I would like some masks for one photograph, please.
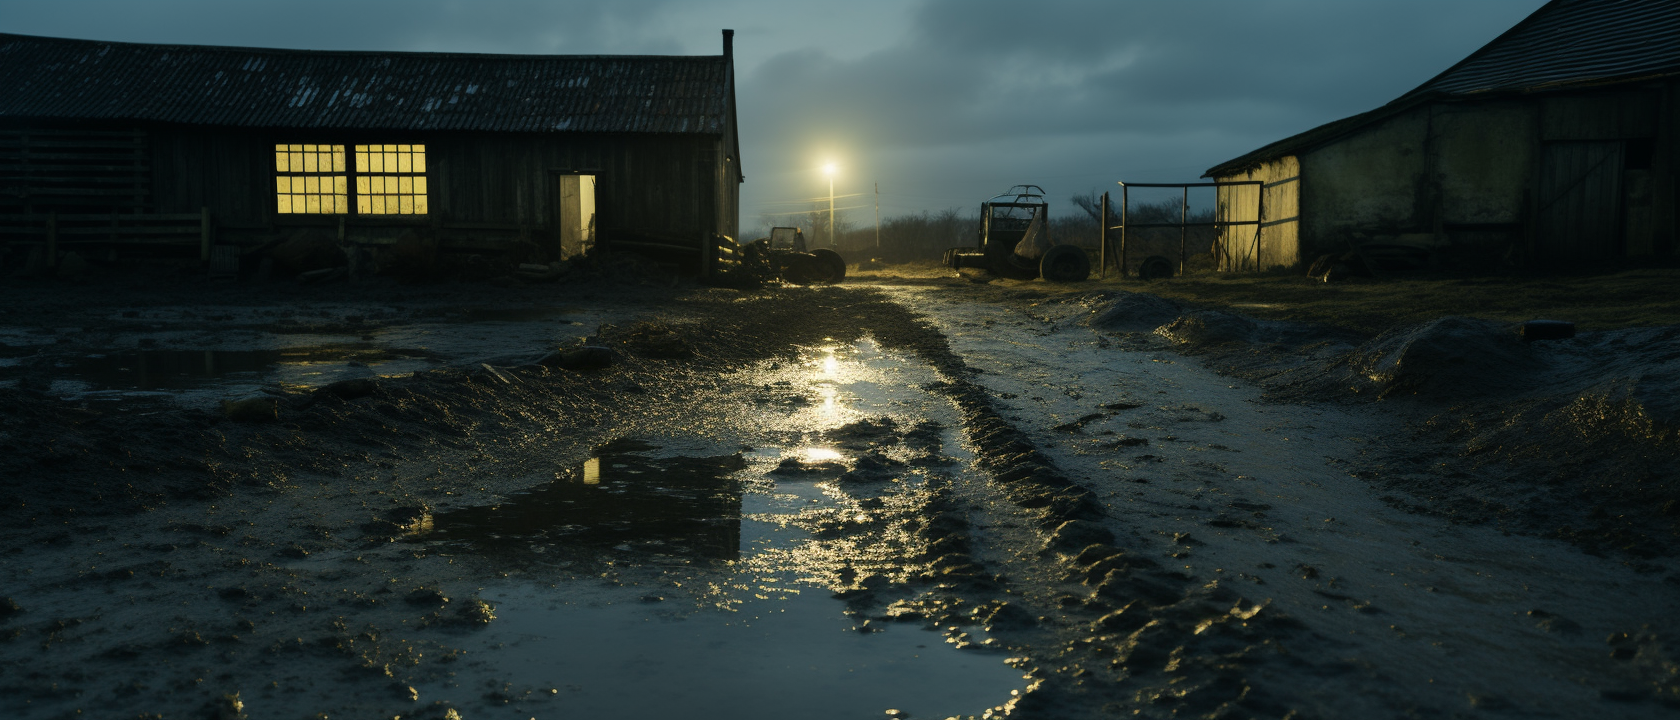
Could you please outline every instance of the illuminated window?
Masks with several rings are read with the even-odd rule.
[[[397,144],[393,145],[358,145],[354,147],[355,155],[357,214],[427,214],[427,183],[424,145]]]
[[[292,144],[288,145],[276,145],[276,180],[278,212],[282,214],[343,214],[348,212],[348,204],[345,145]]]

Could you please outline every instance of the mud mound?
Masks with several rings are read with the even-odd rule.
[[[1508,324],[1471,318],[1450,316],[1389,332],[1358,348],[1349,359],[1349,365],[1359,376],[1376,386],[1383,397],[1398,394],[1461,395],[1482,394],[1519,389],[1530,374],[1544,365]]]
[[[1612,378],[1587,389],[1563,410],[1573,423],[1583,428],[1614,429],[1630,437],[1651,441],[1680,439],[1680,370],[1657,370]]]
[[[1250,341],[1254,338],[1257,323],[1247,318],[1214,310],[1197,310],[1180,316],[1154,330],[1155,334],[1181,345],[1207,346]]]
[[[1149,332],[1181,314],[1184,310],[1176,303],[1153,295],[1138,293],[1124,293],[1110,301],[1097,307],[1085,323],[1092,328],[1120,332]]]

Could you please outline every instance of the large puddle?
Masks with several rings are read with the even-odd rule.
[[[488,505],[450,510],[430,516],[411,540],[426,555],[476,557],[507,576],[484,585],[478,595],[495,606],[496,620],[464,641],[464,671],[419,688],[423,697],[457,698],[467,677],[484,677],[554,699],[544,710],[574,717],[839,718],[882,717],[888,709],[930,718],[977,714],[1005,702],[1024,680],[996,651],[954,648],[937,630],[912,624],[862,626],[829,591],[827,570],[850,559],[802,530],[802,515],[857,508],[857,500],[838,481],[855,452],[823,441],[824,432],[864,415],[927,419],[952,412],[945,402],[919,390],[927,370],[886,355],[867,341],[856,346],[815,349],[804,363],[758,368],[770,396],[800,395],[808,402],[762,404],[742,427],[789,440],[746,448],[676,440],[620,440],[597,449],[592,458],[556,473],[552,480]],[[871,497],[916,491],[928,471],[907,465],[899,478],[872,486]],[[829,469],[786,474],[787,460]]]

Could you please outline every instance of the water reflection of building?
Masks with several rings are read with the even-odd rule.
[[[745,466],[741,456],[652,458],[636,454],[615,454],[594,458],[567,471],[547,485],[511,496],[501,503],[446,512],[434,516],[434,529],[425,539],[452,542],[489,554],[525,556],[527,560],[625,549],[699,559],[732,560],[739,558],[742,493],[735,472]]]

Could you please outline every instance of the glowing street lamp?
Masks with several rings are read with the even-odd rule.
[[[836,165],[831,162],[824,165],[824,171],[829,180],[829,223],[830,247],[837,247],[835,235],[834,184],[834,176],[836,172]]]

